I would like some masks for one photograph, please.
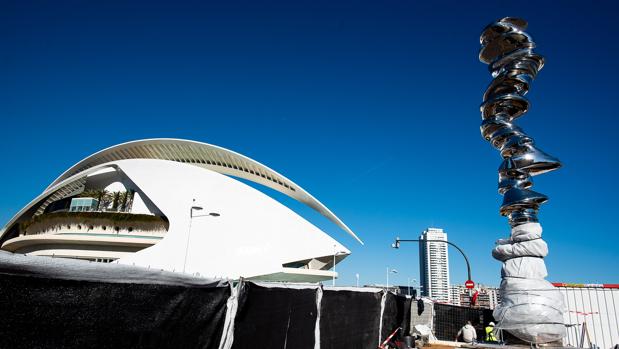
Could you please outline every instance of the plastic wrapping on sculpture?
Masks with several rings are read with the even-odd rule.
[[[541,239],[536,239],[534,240],[512,243],[498,244],[494,249],[492,254],[495,259],[502,261],[506,261],[515,258],[524,256],[542,258],[548,254],[548,248],[546,242]]]
[[[537,343],[545,343],[560,340],[565,335],[565,328],[563,322],[564,303],[562,295],[551,283],[544,279],[548,275],[543,258],[548,252],[546,243],[541,239],[541,225],[537,223],[528,223],[512,228],[512,236],[518,236],[521,240],[522,236],[533,236],[532,240],[510,243],[504,241],[495,247],[492,254],[496,259],[504,261],[502,269],[502,280],[500,288],[501,302],[494,312],[495,319],[499,320],[498,327],[507,330],[516,336],[527,341]]]
[[[499,321],[497,327],[507,330],[521,339],[534,343],[546,343],[561,339],[565,334],[563,319],[564,306],[561,294],[545,279],[547,272],[543,258],[548,254],[548,246],[542,239],[542,229],[537,217],[540,206],[548,200],[547,196],[532,190],[532,177],[557,169],[561,166],[559,160],[539,149],[532,138],[514,122],[528,111],[531,105],[525,97],[532,82],[544,65],[544,57],[534,52],[535,44],[526,30],[527,22],[516,18],[504,18],[485,27],[480,37],[481,49],[478,59],[488,65],[493,79],[484,94],[484,100],[480,108],[482,118],[481,131],[483,137],[500,152],[503,160],[499,168],[498,190],[503,196],[503,201],[499,210],[500,214],[507,217],[512,228],[511,236],[507,239],[500,239],[492,253],[493,257],[502,262],[501,304],[495,309],[494,316]]]
[[[501,305],[494,310],[493,316],[499,320],[499,327],[506,330],[520,338],[534,343],[545,343],[559,340],[564,336],[565,328],[563,321],[564,304],[562,294],[554,289],[554,285],[543,279],[503,277],[501,284]]]
[[[543,259],[535,257],[522,257],[518,258],[507,259],[503,264],[501,272],[501,278],[510,277],[517,277],[526,278],[543,279],[547,277],[547,270]]]

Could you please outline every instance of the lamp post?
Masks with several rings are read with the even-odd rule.
[[[185,273],[186,269],[187,258],[188,254],[188,250],[190,241],[192,221],[194,217],[201,217],[208,216],[217,217],[221,215],[218,213],[214,213],[212,212],[205,215],[198,216],[194,216],[194,211],[199,211],[203,210],[203,207],[201,206],[196,205],[195,201],[196,201],[194,198],[191,206],[190,209],[190,216],[189,227],[186,241],[186,245],[184,257],[183,269],[183,273]]]
[[[408,279],[408,295],[411,295],[411,291],[410,293],[411,289],[410,288],[411,280],[410,276]],[[416,279],[414,278],[412,279],[413,281],[413,290],[414,288],[414,284],[416,281]]]
[[[395,269],[391,269],[390,267],[387,267],[387,290],[389,287],[389,277],[391,273],[394,273],[395,274],[399,272]]]
[[[400,243],[403,242],[439,242],[446,243],[454,247],[461,253],[465,260],[467,268],[468,279],[466,280],[472,280],[471,273],[471,269],[469,261],[467,257],[461,248],[451,242],[443,240],[427,239],[401,239],[398,237],[396,237],[395,241],[392,245],[392,248],[399,249],[400,247]]]
[[[356,280],[356,286],[358,289],[359,285],[359,280],[360,274],[358,273],[355,274]]]
[[[333,257],[333,271],[332,286],[335,286],[336,272],[335,266],[336,264],[336,256],[345,254],[348,252],[344,251],[337,251],[336,253],[336,245],[333,245],[334,250]]]

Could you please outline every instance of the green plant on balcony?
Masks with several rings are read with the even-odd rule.
[[[168,226],[167,220],[163,217],[145,214],[135,214],[119,212],[54,212],[52,213],[47,213],[36,216],[29,220],[20,223],[20,229],[23,233],[30,227],[39,223],[60,224],[80,224],[86,226],[92,225],[99,226],[118,226],[126,228],[131,227],[136,229],[148,231],[161,230],[167,230]]]
[[[131,209],[135,192],[132,190],[111,192],[104,189],[88,189],[79,194],[77,197],[88,197],[96,199],[98,203],[94,211],[116,211],[125,212]]]

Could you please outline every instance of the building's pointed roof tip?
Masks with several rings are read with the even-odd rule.
[[[131,141],[112,146],[90,155],[74,165],[57,178],[47,189],[76,174],[97,165],[112,161],[128,159],[158,159],[176,161],[206,168],[222,174],[242,178],[266,186],[305,204],[318,212],[342,229],[363,245],[363,241],[339,218],[323,204],[301,187],[284,176],[264,165],[246,156],[225,148],[210,144],[191,140],[168,138],[154,138]]]

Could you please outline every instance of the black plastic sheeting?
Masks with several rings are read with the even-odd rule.
[[[328,290],[324,290],[321,303],[320,326],[320,339],[321,349],[364,348],[376,348],[378,344],[379,329],[380,323],[382,293]]]
[[[45,258],[0,254],[0,348],[218,348],[222,338],[228,300],[232,291],[226,281],[192,278],[185,275],[137,268]],[[239,287],[237,311],[235,315],[232,349],[277,348],[313,349],[315,345],[315,327],[320,305],[320,349],[375,348],[398,327],[402,328],[401,336],[410,333],[411,299],[400,295],[387,294],[381,324],[381,303],[384,292],[380,290],[318,289],[322,286],[295,287],[277,283],[265,284],[242,282]],[[484,337],[484,328],[493,319],[492,310],[471,308],[435,303],[433,307],[434,334],[440,340],[453,340],[461,327],[468,321],[472,322],[481,341]],[[504,339],[511,344],[523,343],[506,333]],[[317,294],[322,291],[321,303],[317,306]]]
[[[218,348],[223,330],[227,299],[230,295],[230,287],[216,287],[100,282],[57,279],[2,273],[0,279],[0,348]]]
[[[381,337],[381,341],[385,339],[398,328],[403,329],[396,335],[399,336],[408,335],[410,332],[411,299],[401,295],[397,295],[391,293],[387,294],[383,316]]]
[[[233,349],[256,348],[280,348],[313,349],[315,342],[315,327],[317,316],[317,288],[307,288],[303,289],[272,287],[264,287],[251,283],[243,283],[239,298],[239,302],[235,322]]]
[[[485,340],[485,328],[491,322],[497,323],[493,316],[493,309],[470,308],[446,304],[434,303],[434,333],[437,338],[443,340],[448,340],[453,341],[459,330],[465,324],[468,319],[476,329],[478,342]],[[502,331],[502,338],[505,343],[511,345],[522,345],[529,346],[530,344],[514,336],[507,331]]]
[[[231,349],[256,348],[280,348],[315,349],[316,325],[318,319],[321,349],[374,348],[398,327],[402,327],[402,334],[408,334],[411,315],[411,299],[393,294],[386,294],[384,311],[380,311],[384,291],[377,289],[324,289],[319,285],[287,285],[283,283],[258,284],[242,281],[238,286],[238,304],[235,308],[230,286],[226,281],[193,277],[185,274],[123,265],[88,262],[57,258],[16,255],[0,251],[0,348],[219,348],[225,328],[234,324],[234,331],[226,343]],[[439,333],[455,333],[470,314],[437,305],[436,319],[455,317],[457,325],[450,327],[437,320]],[[237,312],[226,317],[228,301]],[[235,324],[225,323],[233,318]]]
[[[444,304],[434,303],[434,335],[440,340],[446,340],[453,341],[461,327],[465,325],[469,320],[477,331],[477,340],[483,340],[485,336],[484,328],[489,322],[494,321],[492,314],[492,310],[488,309],[471,308]]]

